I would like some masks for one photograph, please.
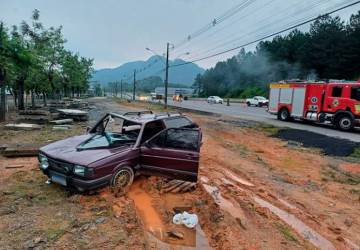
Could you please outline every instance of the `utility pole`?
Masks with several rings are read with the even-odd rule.
[[[135,97],[136,85],[136,70],[134,70],[133,86],[133,101],[135,101]]]
[[[168,82],[169,60],[169,45],[171,44],[167,43],[167,47],[166,62],[166,66],[165,70],[166,68],[165,79],[165,96],[164,105],[165,109],[167,109],[167,105],[168,91]]]
[[[123,80],[121,80],[120,85],[121,99],[122,99],[123,95],[122,97],[123,87]]]
[[[118,94],[118,81],[116,81],[115,84],[115,95],[117,98]]]

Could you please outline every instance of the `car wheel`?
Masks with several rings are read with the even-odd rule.
[[[118,192],[126,192],[133,182],[134,178],[134,172],[132,168],[130,167],[122,167],[118,170],[117,170],[112,179],[111,186]]]
[[[249,102],[246,103],[248,107],[252,104]]]
[[[287,108],[283,108],[278,112],[278,116],[277,118],[282,121],[289,121],[291,119],[290,114]]]
[[[339,114],[335,119],[335,126],[339,129],[345,131],[350,131],[354,126],[354,121],[350,115],[344,114]]]

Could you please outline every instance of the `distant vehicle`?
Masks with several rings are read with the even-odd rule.
[[[209,103],[213,103],[218,104],[216,103],[223,104],[223,99],[217,96],[210,96],[207,98],[207,102]]]
[[[269,100],[264,97],[260,96],[254,96],[256,97],[246,99],[246,102],[247,106],[256,106],[260,107],[264,106],[268,106],[269,102]]]
[[[338,81],[335,80],[328,83],[324,82],[289,82],[273,84],[270,85],[270,96],[269,113],[276,115],[279,120],[285,121],[289,121],[295,118],[296,119],[311,121],[319,123],[329,123],[334,125],[339,129],[345,131],[349,131],[356,125],[360,125],[360,82]]]
[[[131,185],[135,174],[157,175],[194,182],[197,181],[200,150],[202,138],[201,130],[198,125],[185,116],[179,113],[167,113],[153,114],[150,110],[141,112],[129,112],[122,115],[113,113],[109,113],[97,122],[95,126],[89,129],[87,134],[69,138],[55,142],[41,148],[39,152],[39,166],[43,173],[48,176],[50,182],[58,183],[63,186],[73,187],[80,191],[90,190],[103,186],[110,185],[116,188],[123,189]]]

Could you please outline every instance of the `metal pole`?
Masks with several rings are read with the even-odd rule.
[[[168,79],[169,63],[169,43],[167,43],[167,47],[166,62],[166,66],[165,71],[166,69],[165,78],[165,94],[164,107],[166,110],[167,106],[168,90]]]
[[[122,90],[123,84],[123,80],[121,80],[120,86],[121,96],[121,100],[123,96],[122,97],[123,88]]]
[[[136,70],[134,70],[134,74],[133,85],[133,101],[135,101],[135,97],[136,85]]]

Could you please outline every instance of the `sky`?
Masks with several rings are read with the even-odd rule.
[[[265,35],[278,31],[291,25],[356,1],[350,0],[101,0],[0,0],[0,20],[5,22],[8,27],[18,24],[23,20],[29,21],[33,10],[37,8],[40,12],[40,19],[46,27],[63,25],[63,36],[67,39],[66,48],[86,57],[93,58],[95,69],[116,67],[129,61],[146,60],[155,53],[161,54],[165,53],[167,41],[173,44],[174,48],[170,50],[170,59],[179,58],[186,60],[198,59],[258,39]],[[239,52],[235,51],[209,59],[197,62],[201,67],[208,68],[214,66],[218,61],[225,60]],[[356,5],[335,14],[347,21],[350,15],[360,10],[360,5]],[[191,34],[195,33],[208,25],[208,29],[198,36],[192,36],[190,40],[185,39]],[[253,50],[255,45],[245,46],[245,50]],[[305,30],[309,28],[308,24],[300,29]],[[218,20],[215,25],[211,25],[214,19]],[[146,50],[148,46],[153,52]]]

